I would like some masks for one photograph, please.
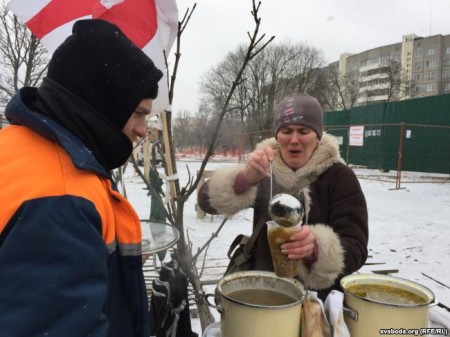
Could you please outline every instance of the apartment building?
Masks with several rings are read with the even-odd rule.
[[[450,93],[450,35],[438,35],[427,37],[419,37],[413,34],[403,36],[402,42],[379,47],[356,54],[342,54],[339,63],[340,74],[354,77],[359,86],[358,97],[355,105],[362,105],[379,102],[437,95],[446,93]]]
[[[413,46],[411,77],[411,96],[416,97],[431,96],[446,93],[450,93],[450,35],[437,35],[426,38],[418,38],[414,39]]]

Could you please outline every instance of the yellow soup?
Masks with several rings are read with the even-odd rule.
[[[281,306],[291,304],[296,302],[296,299],[292,297],[285,294],[274,291],[263,289],[245,289],[232,292],[228,294],[229,298],[233,299],[240,302],[254,305],[267,306]]]
[[[410,291],[399,288],[386,285],[376,284],[355,284],[357,285],[352,285],[347,288],[347,291],[353,294],[366,299],[374,301],[388,304],[403,305],[418,305],[427,303],[426,299]]]

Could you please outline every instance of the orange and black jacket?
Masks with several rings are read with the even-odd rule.
[[[84,336],[113,337],[149,337],[148,302],[142,270],[140,221],[136,213],[126,199],[116,191],[109,174],[96,160],[91,153],[77,138],[45,116],[29,110],[22,99],[34,88],[24,88],[14,97],[6,109],[6,115],[14,124],[0,130],[0,335],[14,337],[46,336],[51,337],[80,337]]]

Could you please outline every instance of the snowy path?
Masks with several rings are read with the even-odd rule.
[[[391,190],[396,184],[360,179],[368,203],[370,232],[369,247],[370,261],[385,262],[385,264],[365,266],[361,271],[370,271],[382,269],[397,269],[400,271],[392,275],[415,281],[428,287],[433,291],[439,301],[450,307],[450,260],[450,184],[404,184],[400,190]],[[229,245],[238,233],[251,233],[251,212],[246,210],[239,213],[228,221],[209,251],[209,259],[222,258],[226,255]],[[195,249],[207,240],[223,220],[221,216],[207,217],[201,220],[196,218],[195,205],[195,194],[187,203],[185,209],[185,225]],[[149,217],[150,202],[143,184],[138,176],[133,174],[133,169],[128,169],[126,177],[126,188],[128,197],[136,209],[141,218],[145,219]],[[178,172],[182,186],[187,180],[187,165],[191,172],[196,172],[200,166],[200,162],[178,162]],[[219,163],[209,163],[207,169],[211,170],[229,164]]]

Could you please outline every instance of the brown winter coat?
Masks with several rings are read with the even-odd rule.
[[[318,244],[318,259],[310,267],[300,259],[301,269],[299,277],[308,289],[317,290],[323,299],[333,287],[339,290],[339,281],[342,276],[355,272],[363,265],[367,258],[368,230],[368,218],[366,202],[359,183],[353,171],[344,164],[340,156],[336,139],[330,135],[324,135],[318,147],[306,165],[295,171],[286,166],[279,155],[277,141],[273,138],[264,140],[257,148],[272,147],[275,151],[275,157],[272,166],[274,178],[273,194],[286,193],[294,195],[303,202],[305,209],[304,223],[309,224]],[[270,182],[268,178],[238,196],[234,191],[234,184],[237,173],[244,168],[242,164],[234,167],[216,170],[211,179],[203,185],[198,197],[199,206],[208,213],[230,216],[243,209],[250,207],[254,207],[253,227],[259,222],[261,217],[269,221],[268,208]],[[264,227],[257,240],[252,262],[252,269],[274,271],[268,245],[266,228]],[[299,190],[299,184],[305,186],[304,181],[316,176],[317,180],[307,187]]]

